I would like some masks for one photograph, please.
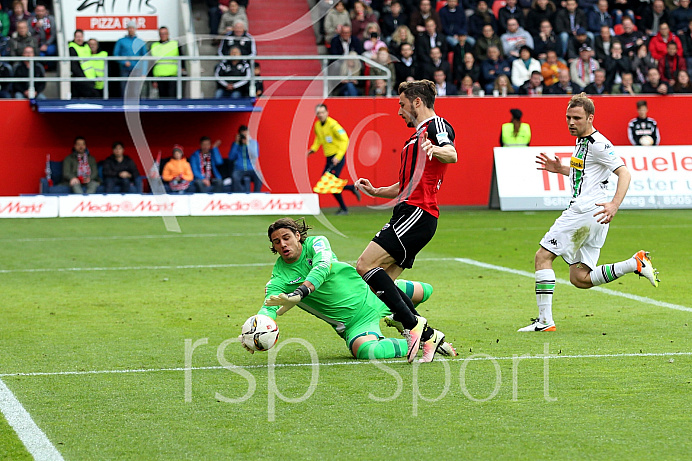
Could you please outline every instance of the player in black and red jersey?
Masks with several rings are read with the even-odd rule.
[[[435,114],[434,107],[436,92],[435,84],[428,80],[401,82],[399,89],[399,114],[409,127],[416,128],[416,132],[408,139],[401,153],[401,164],[398,182],[390,186],[376,188],[366,178],[359,178],[355,186],[370,196],[397,199],[392,218],[376,235],[366,248],[358,260],[356,268],[364,280],[391,310],[394,320],[400,323],[408,344],[408,361],[412,362],[423,342],[423,362],[431,362],[438,347],[444,341],[444,334],[427,326],[426,319],[418,315],[412,303],[396,286],[394,281],[404,269],[411,268],[416,255],[432,238],[436,230],[439,213],[437,194],[448,164],[457,162],[457,154],[454,144],[454,130],[448,122]]]

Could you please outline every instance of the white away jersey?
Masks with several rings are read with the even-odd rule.
[[[577,139],[575,149],[570,161],[570,178],[572,202],[571,206],[584,212],[594,209],[596,204],[605,201],[607,182],[612,172],[624,165],[622,159],[616,155],[612,143],[599,132],[595,131],[591,135]]]

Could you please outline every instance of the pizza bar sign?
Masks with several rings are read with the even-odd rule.
[[[127,25],[130,21],[134,21],[138,30],[158,30],[158,18],[155,16],[84,16],[76,18],[76,28],[86,31],[98,30],[103,31],[122,31],[127,29]]]

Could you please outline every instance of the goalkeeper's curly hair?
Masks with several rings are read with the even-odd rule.
[[[300,233],[300,242],[303,243],[307,237],[307,231],[312,228],[307,225],[304,218],[300,218],[296,220],[287,217],[279,219],[270,225],[268,229],[268,236],[271,243],[271,236],[276,230],[285,228],[290,230],[294,233]],[[273,254],[277,254],[278,253],[272,245],[270,248]]]

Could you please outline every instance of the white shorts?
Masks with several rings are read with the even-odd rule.
[[[582,262],[592,270],[596,268],[601,249],[605,242],[610,224],[600,224],[593,215],[600,207],[581,213],[577,212],[572,208],[566,209],[540,241],[541,246],[555,255],[560,256],[570,265]]]

